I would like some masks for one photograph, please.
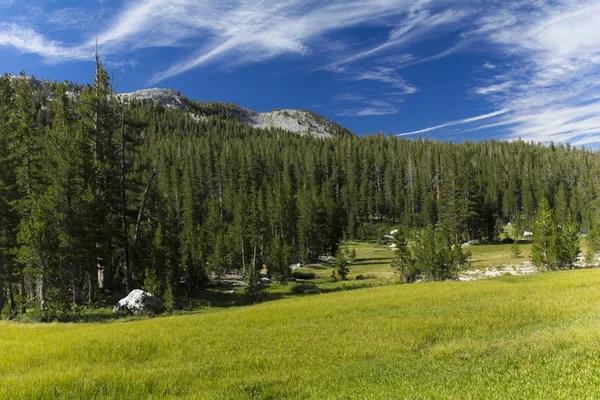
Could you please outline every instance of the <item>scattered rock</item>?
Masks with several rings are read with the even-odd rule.
[[[325,263],[332,264],[334,261],[334,257],[332,256],[325,255],[323,256],[318,257],[318,260],[323,263]]]
[[[492,268],[467,270],[459,274],[458,280],[462,281],[466,281],[489,278],[496,277],[508,274],[513,275],[527,275],[538,272],[537,270],[530,261],[526,261],[520,264],[500,265]]]

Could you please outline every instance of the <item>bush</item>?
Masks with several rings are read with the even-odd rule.
[[[518,243],[518,241],[513,241],[512,245],[511,246],[511,257],[514,258],[519,258],[522,252]]]
[[[294,294],[313,294],[320,293],[321,291],[318,286],[315,285],[311,283],[303,283],[292,286],[289,291]]]
[[[356,280],[360,280],[375,279],[376,277],[376,276],[371,274],[367,275],[360,274],[356,276]]]
[[[337,275],[341,280],[345,280],[348,275],[350,271],[350,263],[347,257],[346,252],[338,251],[335,258],[334,264]]]
[[[310,280],[311,279],[317,279],[318,277],[314,272],[306,270],[296,270],[292,272],[292,277],[296,279]]]

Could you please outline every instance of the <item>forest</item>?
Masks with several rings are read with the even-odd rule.
[[[264,266],[275,279],[286,281],[291,263],[308,263],[326,255],[334,256],[343,240],[377,240],[392,227],[401,226],[409,236],[423,229],[433,235],[433,226],[446,233],[447,241],[458,244],[471,240],[497,242],[506,223],[511,223],[518,232],[534,229],[538,208],[557,216],[557,224],[573,224],[580,233],[596,232],[596,187],[600,171],[597,153],[568,145],[530,143],[520,140],[452,143],[422,139],[404,139],[380,133],[358,137],[340,127],[336,136],[327,140],[274,129],[257,129],[236,120],[227,105],[195,103],[190,109],[169,109],[150,102],[124,102],[116,97],[109,76],[98,59],[91,84],[50,83],[36,88],[28,77],[0,77],[0,308],[3,318],[13,318],[30,307],[46,308],[48,303],[90,305],[105,293],[125,293],[139,286],[159,296],[168,307],[175,307],[181,299],[195,298],[209,280],[235,270],[253,283]],[[192,111],[208,110],[205,118],[195,118]]]

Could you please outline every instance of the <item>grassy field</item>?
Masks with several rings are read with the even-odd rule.
[[[319,279],[309,280],[325,290],[335,291],[345,287],[376,286],[397,282],[397,278],[391,266],[394,258],[394,250],[386,246],[363,242],[348,242],[343,245],[341,249],[355,249],[357,257],[350,269],[350,273],[346,281],[335,281],[331,278],[332,266],[317,265],[304,269],[317,274]],[[509,265],[522,263],[530,259],[531,243],[520,244],[522,253],[519,258],[511,257],[511,244],[490,244],[469,246],[465,249],[472,253],[471,260],[471,268],[476,269],[492,268],[499,265]],[[274,284],[271,289],[271,293],[284,293],[288,291],[287,286]],[[357,281],[356,276],[363,276],[361,280]]]
[[[513,258],[510,249],[511,245],[507,244],[490,244],[471,246],[467,249],[472,252],[471,263],[472,268],[485,268],[503,264],[510,264],[521,263],[526,260],[529,260],[531,248],[530,242],[525,244],[520,244],[521,254],[519,258]]]
[[[589,269],[465,282],[420,283],[290,298],[248,307],[218,309],[200,314],[98,324],[20,324],[0,322],[0,399],[109,398],[269,399],[470,398],[598,398],[600,390],[600,270]]]

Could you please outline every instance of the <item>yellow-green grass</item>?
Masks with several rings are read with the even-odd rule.
[[[519,259],[512,257],[511,244],[487,244],[470,246],[465,248],[467,250],[471,252],[471,268],[485,268],[499,265],[514,264],[522,263],[530,259],[531,243],[524,243],[519,245],[521,252]]]
[[[600,391],[600,270],[589,269],[467,282],[421,283],[299,297],[247,307],[216,310],[202,314],[100,324],[26,324],[0,323],[0,399],[106,398],[271,399],[379,399],[408,398],[498,399],[599,398]]]
[[[349,242],[341,246],[342,249],[355,249],[357,256],[356,261],[351,265],[348,280],[355,280],[359,274],[369,278],[362,284],[373,283],[381,284],[394,278],[394,271],[391,265],[395,256],[394,250],[388,247],[364,242]],[[510,244],[486,244],[470,246],[464,249],[471,252],[471,268],[482,269],[501,265],[522,263],[530,259],[531,243],[520,244],[521,254],[519,258],[513,258]],[[324,287],[330,287],[334,288],[349,283],[340,281],[332,282],[331,275],[332,267],[307,268],[317,274],[319,279],[311,281]]]
[[[391,266],[394,256],[394,251],[386,246],[380,246],[373,243],[361,242],[346,242],[341,247],[342,250],[348,250],[355,249],[356,253],[356,258],[354,263],[350,267],[350,273],[345,281],[339,280],[334,280],[331,276],[334,266],[329,264],[315,264],[302,269],[312,272],[317,275],[318,279],[312,279],[308,281],[317,285],[324,290],[334,291],[349,286],[366,286],[381,285],[390,282],[394,282],[395,278],[394,271]],[[274,283],[269,289],[269,293],[288,293],[291,285],[281,285]],[[365,279],[358,281],[355,278],[361,274]]]

